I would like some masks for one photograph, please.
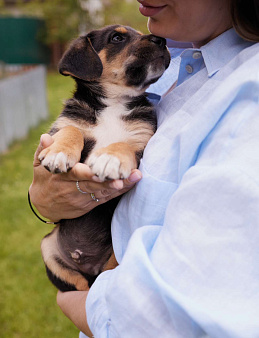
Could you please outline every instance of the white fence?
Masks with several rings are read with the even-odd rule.
[[[48,114],[46,95],[46,68],[43,66],[38,66],[33,69],[12,77],[0,80],[0,153],[6,151],[11,142],[22,138],[26,136],[29,129],[37,125],[42,120],[47,118]]]

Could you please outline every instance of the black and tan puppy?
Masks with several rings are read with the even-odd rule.
[[[164,39],[151,35],[143,35],[129,27],[116,25],[93,31],[75,40],[64,55],[60,63],[59,68],[61,74],[72,76],[76,82],[76,90],[73,97],[66,102],[64,109],[50,130],[54,143],[39,154],[40,163],[53,173],[59,173],[66,172],[80,161],[89,165],[94,173],[102,180],[127,178],[133,169],[137,167],[141,156],[146,145],[156,128],[156,120],[153,106],[149,102],[144,93],[146,88],[160,77],[168,66],[170,61],[170,57]],[[90,212],[79,218],[70,220],[61,220],[59,225],[43,239],[41,248],[48,275],[53,284],[62,291],[75,290],[87,290],[91,285],[99,273],[113,265],[113,256],[110,227],[113,212],[120,198],[117,198],[98,206]]]

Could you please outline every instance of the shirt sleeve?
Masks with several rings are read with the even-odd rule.
[[[91,288],[86,303],[88,323],[96,338],[145,338],[170,338],[210,337],[219,338],[255,338],[259,336],[259,263],[259,214],[258,210],[259,200],[259,117],[258,88],[254,87],[249,100],[241,99],[229,105],[228,110],[201,145],[196,163],[186,171],[177,189],[168,202],[163,226],[146,224],[136,230],[131,237],[127,249],[119,266],[115,269],[101,274]]]

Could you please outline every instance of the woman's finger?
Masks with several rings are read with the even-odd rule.
[[[115,190],[119,190],[132,187],[135,184],[141,180],[142,176],[142,174],[140,170],[136,169],[134,169],[128,178],[123,180],[115,180],[109,183],[109,187],[115,189]]]
[[[127,179],[121,180],[116,180],[100,182],[96,182],[91,176],[88,180],[82,179],[84,180],[77,179],[80,190],[77,187],[75,182],[75,186],[79,191],[81,190],[85,192],[94,193],[99,199],[107,197],[115,193],[118,195],[131,189],[137,182],[141,180],[142,176],[141,172],[136,168]],[[83,174],[82,172],[76,177],[73,178],[83,178]]]
[[[67,180],[74,181],[84,181],[92,180],[92,178],[94,175],[90,168],[90,167],[83,163],[76,163],[72,169],[66,174],[64,178]]]
[[[141,180],[142,176],[141,172],[137,169],[133,171],[129,178],[126,179],[122,181],[123,185],[123,187],[122,188],[118,190],[114,189],[109,190],[109,195],[108,193],[105,197],[105,200],[106,202],[127,192],[131,189],[132,189],[135,184]]]
[[[39,155],[42,150],[50,146],[54,141],[52,137],[48,134],[42,134],[40,139],[40,143],[34,155],[34,159],[33,166],[36,167],[40,165],[40,162],[38,158]]]

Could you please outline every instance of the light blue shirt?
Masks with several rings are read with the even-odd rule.
[[[182,52],[177,86],[158,103],[158,130],[147,145],[140,167],[144,177],[121,201],[113,217],[112,232],[115,255],[120,264],[116,269],[102,273],[91,288],[86,301],[88,324],[96,338],[194,338],[202,337],[225,338],[259,338],[259,45],[244,41],[231,29],[199,49],[187,49]]]

